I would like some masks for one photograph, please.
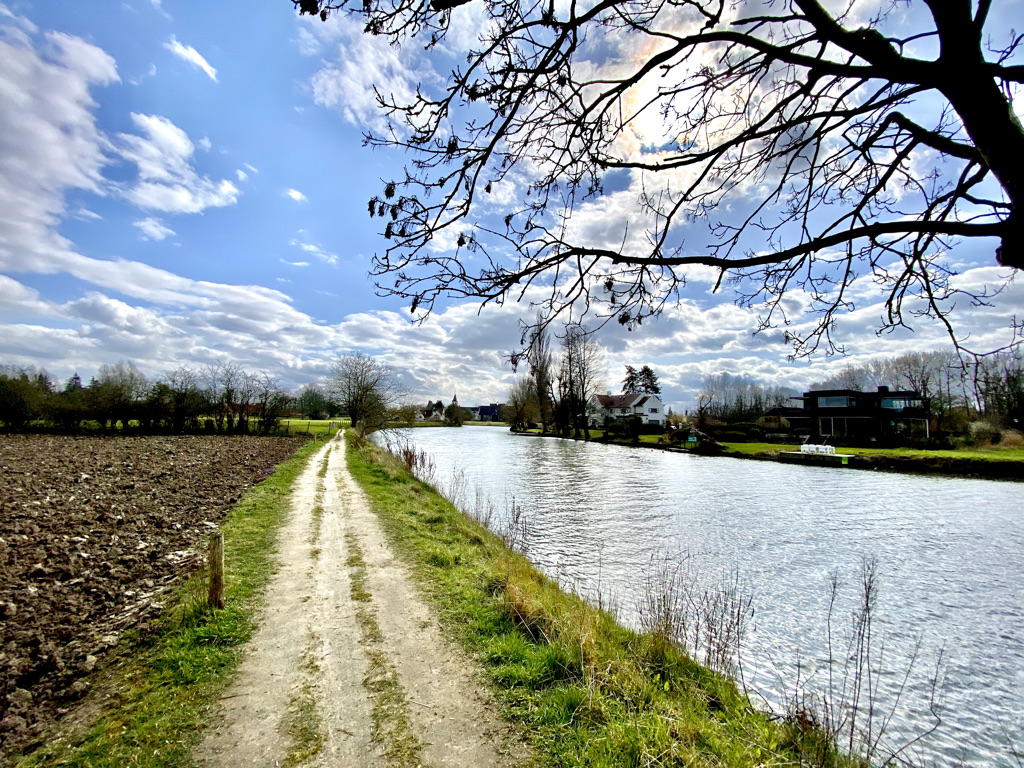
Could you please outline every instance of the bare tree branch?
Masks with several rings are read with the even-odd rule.
[[[485,304],[534,298],[543,324],[589,314],[634,328],[675,301],[691,267],[711,267],[736,290],[739,303],[759,307],[762,329],[805,323],[810,312],[814,330],[787,331],[796,355],[837,348],[831,336],[836,320],[852,307],[850,285],[858,280],[874,280],[885,305],[879,331],[907,324],[922,313],[939,320],[957,342],[951,249],[970,239],[989,238],[998,264],[1024,270],[1024,225],[1015,205],[1024,193],[1024,131],[1011,102],[1024,73],[1015,32],[993,44],[991,0],[915,0],[910,26],[889,16],[896,4],[882,4],[874,17],[855,21],[850,8],[835,16],[817,0],[780,0],[738,9],[722,0],[600,0],[592,5],[490,0],[479,42],[440,88],[420,89],[408,102],[378,91],[378,104],[391,123],[388,132],[365,136],[370,147],[402,147],[411,157],[403,178],[389,180],[368,206],[371,217],[383,218],[387,249],[375,257],[373,273],[380,294],[402,297],[421,320],[445,297],[471,297]],[[292,0],[302,13],[359,15],[368,31],[396,45],[417,38],[430,50],[446,39],[454,8],[469,0],[359,0]],[[597,204],[613,194],[631,210],[612,234],[582,225]],[[501,210],[490,197],[499,185],[517,201]],[[799,299],[803,313],[781,304],[786,295]],[[620,189],[628,173],[631,201]],[[968,297],[987,302],[988,291]]]

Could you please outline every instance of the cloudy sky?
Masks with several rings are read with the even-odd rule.
[[[362,132],[382,126],[371,92],[375,82],[400,94],[451,66],[407,47],[399,52],[362,36],[357,25],[335,16],[328,23],[298,18],[288,0],[201,3],[152,0],[53,4],[0,2],[0,364],[42,366],[56,378],[93,375],[100,364],[129,359],[152,377],[183,364],[196,367],[225,359],[274,374],[290,389],[320,379],[333,356],[356,350],[380,356],[396,367],[413,399],[450,398],[456,390],[463,405],[503,400],[513,375],[503,356],[519,342],[518,320],[534,313],[527,304],[486,308],[451,301],[419,326],[396,300],[378,297],[367,274],[372,254],[385,246],[377,223],[366,217],[366,202],[402,168],[402,155],[362,148]],[[599,336],[607,351],[608,387],[617,392],[625,364],[651,364],[660,375],[670,404],[683,410],[705,374],[726,371],[799,388],[852,361],[947,345],[942,329],[923,321],[914,331],[878,337],[874,333],[882,307],[867,285],[838,331],[853,358],[787,362],[788,348],[779,333],[755,335],[756,313],[734,307],[729,292],[711,293],[712,284],[695,273],[678,307],[635,333],[609,328]],[[958,306],[957,320],[977,344],[994,343],[1024,297],[1018,280],[989,307]],[[964,287],[1002,283],[989,243],[971,246],[958,255]]]

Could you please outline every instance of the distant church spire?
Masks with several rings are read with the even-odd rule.
[[[452,405],[458,405],[457,392],[456,392],[453,397]]]

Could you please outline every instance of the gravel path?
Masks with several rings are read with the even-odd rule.
[[[280,534],[280,567],[267,592],[267,605],[260,629],[251,641],[235,682],[222,698],[211,730],[195,756],[202,766],[230,768],[237,766],[462,766],[469,768],[517,765],[527,754],[497,715],[486,691],[475,680],[474,664],[446,642],[433,615],[416,590],[406,569],[393,555],[363,493],[346,469],[344,440],[334,440],[318,452],[295,484],[291,514]]]

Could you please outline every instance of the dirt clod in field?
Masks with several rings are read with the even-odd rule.
[[[39,737],[44,727],[89,690],[88,677],[127,628],[145,633],[162,608],[166,589],[202,564],[206,539],[245,490],[269,475],[299,445],[294,439],[242,437],[81,437],[0,435],[0,756]]]

